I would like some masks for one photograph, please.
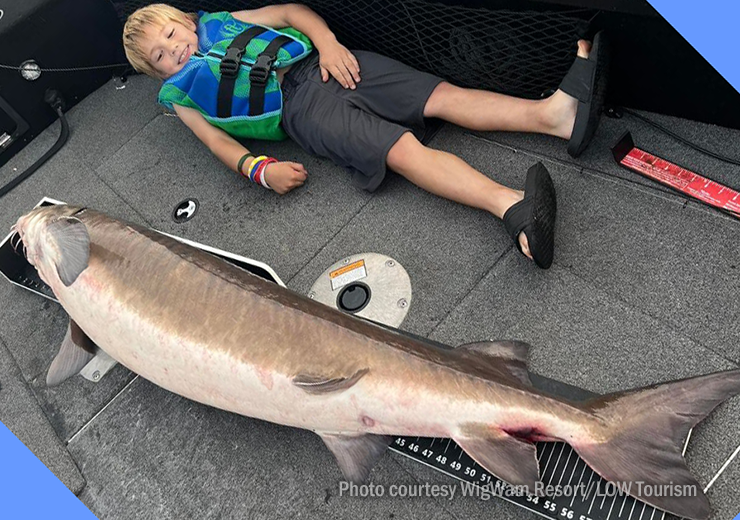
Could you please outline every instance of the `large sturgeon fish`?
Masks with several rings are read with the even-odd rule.
[[[339,312],[253,275],[215,257],[146,228],[119,221],[92,210],[64,205],[34,209],[15,224],[29,259],[71,317],[70,328],[48,374],[48,384],[56,384],[77,373],[90,359],[96,345],[134,372],[162,387],[196,401],[243,415],[314,431],[326,442],[347,480],[364,481],[394,435],[452,438],[487,471],[505,481],[534,490],[539,478],[534,440],[560,440],[569,443],[597,474],[612,482],[643,482],[631,488],[633,496],[658,508],[690,519],[703,520],[711,514],[708,500],[686,466],[680,450],[689,430],[726,398],[740,393],[740,369],[603,396],[584,403],[568,402],[532,388],[526,367],[527,344],[516,342],[481,342],[446,351],[422,340]],[[647,486],[694,486],[695,496],[654,496]]]

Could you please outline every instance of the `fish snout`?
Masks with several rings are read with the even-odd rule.
[[[13,249],[17,254],[21,254],[18,249],[18,248],[22,242],[24,247],[23,256],[26,256],[25,252],[26,244],[24,237],[26,236],[27,220],[25,216],[19,218],[15,224],[11,226],[10,231],[10,242]]]
[[[24,216],[19,217],[15,224],[14,223],[11,227],[11,232],[15,232],[21,235],[22,235],[23,231],[25,228],[27,215],[22,215]]]
[[[29,234],[30,230],[38,220],[37,216],[38,214],[37,210],[34,210],[21,216],[11,228],[20,235],[21,239]]]
[[[23,238],[22,233],[16,228],[16,224],[10,227],[10,243],[12,248],[17,254],[21,254],[18,252],[18,246],[23,242]]]
[[[34,238],[38,233],[37,229],[41,221],[38,212],[35,210],[20,217],[10,230],[16,232],[17,238],[12,238],[11,243],[17,253],[21,254],[18,249],[21,243],[23,244],[23,255],[32,266],[37,267],[37,256],[32,253],[38,249],[38,244],[34,244]]]

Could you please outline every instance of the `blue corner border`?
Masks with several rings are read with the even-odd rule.
[[[60,520],[96,520],[96,518],[84,505],[5,425],[0,422],[0,497],[0,518],[35,520],[46,520],[52,518]]]
[[[740,60],[737,55],[740,50],[740,32],[737,27],[740,22],[740,1],[736,0],[680,0],[647,0],[651,5],[740,93]]]
[[[0,489],[4,498],[0,503],[0,518],[22,518],[30,520],[54,518],[60,520],[96,520],[95,516],[40,462],[38,458],[0,422]],[[650,4],[736,89],[740,93],[740,60],[737,55],[740,50],[740,31],[737,27],[740,17],[740,0],[704,0],[699,4],[694,0],[649,0]],[[733,520],[740,520],[740,515]]]

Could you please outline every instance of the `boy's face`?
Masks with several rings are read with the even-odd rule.
[[[162,78],[168,78],[181,70],[185,66],[190,56],[198,49],[198,41],[195,24],[189,20],[187,25],[172,21],[168,21],[162,26],[150,26],[145,31],[145,37],[141,44],[142,48],[150,63]]]

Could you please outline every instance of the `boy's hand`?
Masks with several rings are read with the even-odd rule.
[[[361,81],[359,73],[360,69],[358,61],[352,53],[344,46],[338,42],[335,41],[330,44],[326,45],[319,49],[320,67],[323,82],[329,81],[330,74],[345,88],[356,89],[356,84]]]
[[[265,168],[265,180],[270,187],[278,194],[283,195],[295,188],[303,185],[307,177],[307,172],[302,164],[291,162],[279,162],[268,164]]]

